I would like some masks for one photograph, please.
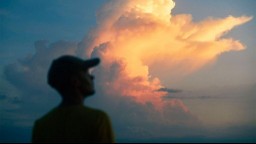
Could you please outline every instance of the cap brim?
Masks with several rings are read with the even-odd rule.
[[[100,59],[98,58],[94,58],[84,61],[84,66],[87,68],[95,67],[96,66],[100,63]]]

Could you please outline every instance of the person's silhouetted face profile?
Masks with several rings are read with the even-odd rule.
[[[94,94],[95,92],[93,82],[93,76],[89,74],[89,68],[93,67],[99,64],[100,60],[97,58],[84,61],[78,58],[71,56],[63,56],[58,59],[54,60],[50,68],[48,75],[48,84],[54,88],[59,92],[62,97],[62,104],[70,104],[70,105],[82,102],[83,98]]]
[[[99,64],[100,60],[97,58],[87,60],[83,60],[79,58],[72,56],[63,56],[59,58],[54,60],[51,65],[48,74],[48,84],[52,87],[58,91],[62,98],[60,105],[41,118],[35,122],[33,132],[33,136],[32,141],[35,142],[114,142],[114,138],[110,121],[106,113],[102,111],[83,106],[83,100],[87,97],[93,95],[95,92],[93,81],[94,77],[89,73],[89,69]]]

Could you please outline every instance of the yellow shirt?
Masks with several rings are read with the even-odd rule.
[[[81,143],[89,142],[93,142],[114,143],[114,137],[110,121],[106,113],[102,111],[86,107],[82,105],[74,105],[76,106],[63,107],[59,107],[55,108],[47,114],[35,122],[33,131],[32,142],[72,142],[83,142]]]

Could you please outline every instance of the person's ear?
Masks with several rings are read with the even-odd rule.
[[[71,76],[71,85],[75,87],[80,87],[81,83],[77,76],[73,76],[72,78]]]

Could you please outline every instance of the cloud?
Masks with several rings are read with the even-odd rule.
[[[248,16],[237,17],[229,16],[225,18],[210,18],[196,23],[192,21],[192,16],[188,14],[174,15],[170,14],[175,5],[174,1],[164,0],[141,0],[134,1],[126,0],[118,1],[110,0],[97,14],[98,25],[79,43],[63,41],[55,42],[49,45],[44,41],[39,41],[35,43],[36,53],[5,67],[5,76],[8,81],[22,91],[23,106],[22,110],[30,110],[25,105],[34,103],[33,107],[37,107],[31,113],[32,117],[38,116],[37,111],[44,102],[48,104],[52,102],[50,96],[55,95],[46,84],[46,77],[47,71],[52,60],[57,57],[64,54],[76,55],[83,58],[96,57],[100,57],[102,61],[101,65],[93,70],[93,73],[96,77],[96,98],[88,99],[88,105],[106,110],[111,116],[118,138],[133,138],[160,137],[194,135],[200,133],[202,127],[199,120],[181,100],[183,98],[162,99],[169,97],[167,93],[178,93],[182,90],[169,89],[164,87],[161,81],[162,77],[171,78],[182,78],[197,71],[204,66],[216,60],[221,53],[232,51],[241,51],[246,47],[238,41],[231,38],[223,38],[224,35],[235,27],[244,24],[253,18]],[[21,118],[19,114],[16,119],[33,119],[29,117]],[[42,95],[49,95],[43,98]],[[199,133],[194,133],[197,129]]]
[[[98,14],[98,27],[91,32],[80,44],[80,48],[85,56],[97,56],[103,59],[104,75],[111,78],[113,68],[114,70],[117,66],[120,70],[115,70],[115,79],[107,80],[103,88],[107,88],[110,91],[118,91],[121,95],[133,97],[138,102],[142,103],[151,102],[161,108],[161,97],[167,95],[167,91],[154,91],[163,87],[161,81],[164,77],[168,79],[175,77],[174,79],[181,78],[198,70],[204,66],[215,61],[220,54],[231,51],[239,51],[245,49],[245,46],[238,41],[228,38],[222,36],[235,27],[250,21],[252,17],[243,16],[239,17],[229,16],[225,18],[210,18],[196,23],[192,21],[192,16],[188,14],[174,15],[169,14],[176,4],[172,1],[163,0],[161,1],[145,1],[111,1],[102,8]],[[154,77],[150,74],[154,72]]]
[[[170,93],[181,93],[183,91],[179,89],[177,89],[163,88],[161,88],[156,91],[164,91]]]
[[[42,92],[47,94],[47,89],[48,89],[46,81],[46,75],[50,64],[52,60],[59,56],[64,55],[62,54],[76,55],[77,44],[76,43],[61,41],[56,42],[51,44],[52,45],[47,46],[47,41],[38,41],[35,44],[36,53],[32,55],[29,55],[23,59],[18,60],[18,62],[5,66],[4,73],[6,77],[7,80],[20,89],[24,91],[28,91],[30,92],[34,91],[34,93]]]
[[[170,136],[193,135],[193,133],[184,133],[185,129],[190,129],[190,131],[201,129],[200,122],[196,116],[192,114],[187,106],[179,99],[174,99],[162,100],[171,92],[178,92],[177,90],[165,89],[161,81],[162,75],[166,78],[182,78],[185,76],[197,71],[204,66],[215,61],[220,54],[231,51],[241,51],[246,47],[238,41],[231,38],[223,38],[224,35],[235,27],[251,20],[251,17],[244,16],[240,17],[229,16],[225,18],[209,18],[200,22],[196,23],[192,21],[192,16],[188,14],[174,15],[169,14],[176,4],[172,1],[163,0],[159,1],[150,0],[130,1],[109,1],[97,14],[98,26],[87,35],[79,45],[80,56],[89,57],[100,57],[102,61],[101,65],[93,71],[96,76],[97,95],[101,100],[96,100],[90,104],[106,109],[113,119],[115,128],[117,132],[118,137],[128,137],[132,138],[139,137]],[[168,133],[174,129],[178,129],[173,133]]]
[[[166,95],[168,96],[164,96],[163,99],[199,99],[203,100],[206,99],[204,100],[209,99],[219,99],[230,98],[232,97],[228,97],[226,96],[227,97],[219,96],[208,96],[210,95],[206,96],[208,95],[196,96],[185,96],[181,95],[183,96],[173,95]]]

